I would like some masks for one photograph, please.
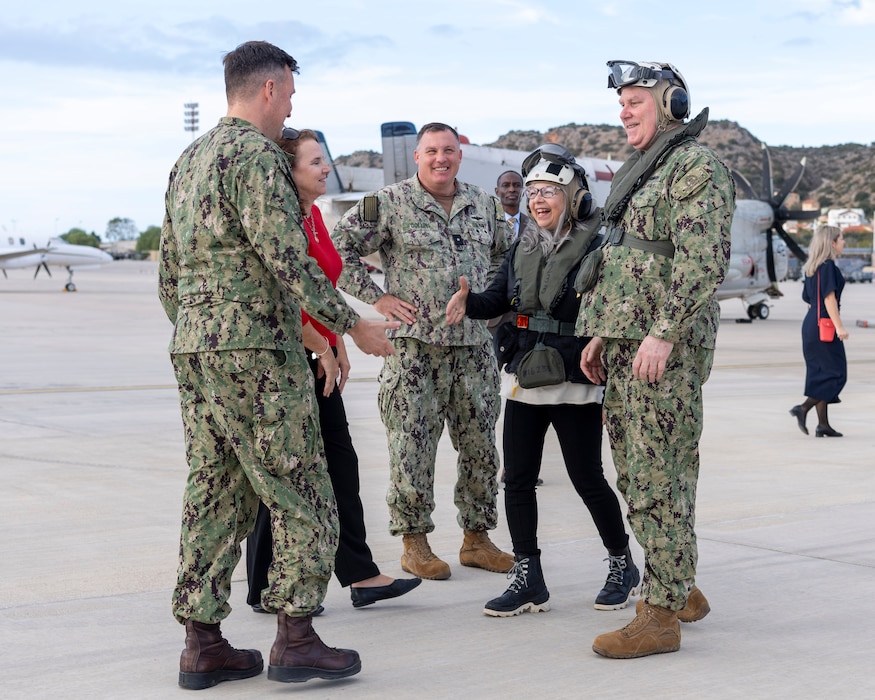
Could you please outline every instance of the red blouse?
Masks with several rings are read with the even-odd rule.
[[[325,225],[320,211],[314,203],[311,208],[311,215],[304,218],[304,229],[308,237],[309,244],[308,253],[317,263],[335,288],[342,269],[342,260],[333,243]],[[336,346],[336,335],[311,317],[302,308],[302,326],[309,321],[320,334],[327,339],[331,346]]]

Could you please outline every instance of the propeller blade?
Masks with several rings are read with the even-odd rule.
[[[761,188],[761,200],[767,202],[773,202],[773,193],[772,172],[770,156],[766,144],[761,144],[763,159],[763,166]]]
[[[732,170],[731,173],[736,183],[736,186],[747,199],[758,199],[757,195],[749,181],[742,173]]]
[[[796,188],[801,180],[805,168],[806,158],[803,157],[796,169],[791,178],[786,181],[783,188],[776,198],[777,205],[782,208],[786,200],[789,196]]]
[[[51,277],[51,273],[47,264],[43,261],[37,265],[34,276],[35,280],[40,270],[44,268],[49,277]]]
[[[820,217],[820,212],[815,210],[804,210],[788,209],[785,207],[775,210],[775,218],[779,221],[791,221],[789,220],[802,221],[813,220]]]
[[[783,228],[780,223],[776,221],[772,228],[773,228],[780,237],[787,245],[789,249],[797,259],[804,263],[807,259],[807,255],[797,243]]]

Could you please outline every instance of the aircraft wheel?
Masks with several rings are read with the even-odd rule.
[[[64,290],[68,292],[75,292],[76,290],[76,285],[71,282],[70,282],[65,285]]]
[[[747,314],[750,320],[755,320],[758,316],[757,307],[753,305],[747,307]]]
[[[755,306],[756,314],[759,319],[764,320],[769,317],[769,308],[766,304],[762,303]]]

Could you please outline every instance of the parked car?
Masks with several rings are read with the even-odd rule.
[[[872,283],[873,279],[873,274],[871,266],[866,266],[866,261],[858,258],[840,258],[837,262],[837,264],[847,282],[853,283],[860,282],[867,282]]]

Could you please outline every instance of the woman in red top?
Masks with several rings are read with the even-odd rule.
[[[394,579],[381,573],[366,542],[366,532],[359,490],[358,459],[352,444],[341,394],[349,375],[350,365],[342,336],[334,334],[302,311],[304,346],[311,353],[310,364],[316,379],[316,393],[328,472],[336,495],[340,532],[334,572],[343,587],[350,586],[353,607],[360,607],[405,594],[420,584],[422,579]],[[335,286],[342,269],[342,261],[331,240],[315,200],[326,192],[326,179],[330,172],[315,131],[284,129],[279,145],[290,157],[294,182],[298,190],[303,222],[309,241],[309,253]],[[261,503],[254,529],[247,542],[248,603],[258,612],[267,612],[261,606],[261,592],[267,585],[267,571],[272,560],[272,542],[269,510]]]

